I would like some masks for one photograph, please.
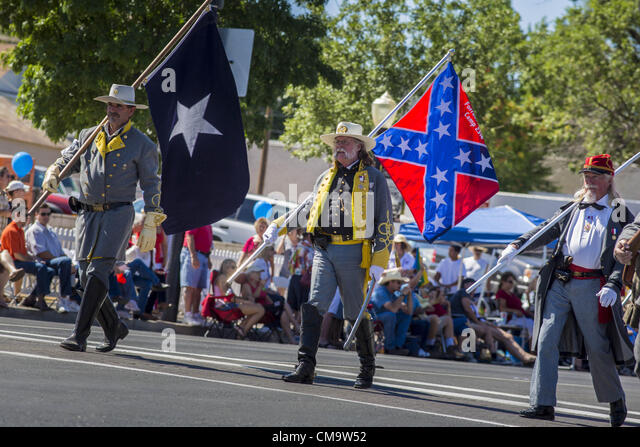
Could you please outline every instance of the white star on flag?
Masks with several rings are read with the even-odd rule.
[[[430,222],[434,227],[433,231],[435,232],[436,231],[440,228],[446,228],[446,227],[443,223],[445,217],[442,217],[436,216],[432,222]]]
[[[482,167],[482,171],[484,174],[484,170],[488,168],[491,169],[492,169],[491,164],[491,158],[489,157],[485,158],[483,154],[481,154],[481,160],[477,162],[476,163]]]
[[[440,105],[436,106],[435,108],[439,110],[441,115],[442,115],[447,112],[452,113],[452,112],[449,108],[450,103],[451,105],[451,101],[446,101],[445,103],[444,99],[441,99]]]
[[[461,167],[464,166],[464,163],[470,163],[471,165],[470,155],[471,151],[468,152],[464,152],[461,148],[459,154],[459,155],[455,157],[454,158],[459,160],[460,162]]]
[[[446,203],[445,196],[446,198],[446,193],[441,194],[436,191],[436,196],[435,198],[431,198],[430,200],[435,202],[436,206],[436,210],[442,205]]]
[[[447,178],[445,176],[448,171],[447,170],[443,171],[441,171],[437,166],[436,169],[437,170],[436,174],[431,177],[434,178],[437,180],[437,186],[439,186],[440,182],[443,181],[448,182]]]
[[[404,156],[405,151],[410,151],[411,149],[408,144],[409,140],[410,139],[404,140],[406,139],[401,138],[401,142],[398,146],[402,151],[402,156]]]
[[[443,93],[447,91],[445,90],[448,88],[453,88],[453,86],[451,82],[453,80],[453,76],[449,77],[444,77],[443,81],[439,84],[444,87]]]
[[[379,144],[383,145],[385,148],[385,150],[388,150],[388,147],[393,146],[392,142],[391,144],[391,135],[390,133],[386,133],[383,137]]]
[[[419,154],[418,158],[419,158],[426,155],[427,153],[426,146],[427,148],[427,142],[426,142],[419,144],[415,149]]]
[[[448,127],[452,124],[443,124],[440,120],[439,122],[439,127],[435,128],[433,132],[437,132],[439,135],[439,140],[442,138],[443,134],[449,136]]]
[[[222,135],[222,133],[207,121],[205,120],[204,116],[211,94],[208,95],[189,108],[178,102],[177,109],[178,120],[175,124],[169,137],[169,141],[176,135],[182,134],[191,157],[192,156],[198,135],[203,134]]]

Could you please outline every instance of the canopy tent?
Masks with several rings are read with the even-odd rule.
[[[436,242],[457,242],[465,244],[474,244],[486,246],[505,246],[518,237],[542,223],[544,219],[523,212],[506,205],[490,208],[478,208],[461,222],[438,238]],[[424,238],[420,233],[416,223],[400,225],[399,232],[411,241],[426,242]]]

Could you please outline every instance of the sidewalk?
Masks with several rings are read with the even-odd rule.
[[[0,317],[19,318],[38,321],[74,324],[77,314],[73,312],[61,314],[52,309],[48,311],[41,311],[33,308],[9,306],[8,308],[0,308]],[[204,336],[207,328],[200,326],[191,326],[184,324],[159,320],[153,321],[145,321],[137,319],[122,320],[130,330],[136,330],[156,332],[162,332],[165,328],[170,328],[174,330],[176,334],[185,335]],[[94,326],[99,323],[95,322]]]

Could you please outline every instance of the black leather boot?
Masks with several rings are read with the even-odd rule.
[[[104,332],[105,336],[103,343],[95,348],[98,352],[106,353],[114,349],[118,341],[125,338],[129,332],[127,327],[119,318],[110,299],[106,298],[103,303],[96,317]]]
[[[300,339],[300,344],[298,352],[298,364],[295,371],[290,374],[282,376],[282,379],[287,382],[298,383],[312,384],[314,379],[314,373],[316,362],[316,355],[319,341],[322,319],[316,307],[304,302],[301,307],[301,315],[302,319]]]
[[[86,351],[86,341],[90,333],[91,327],[106,297],[107,289],[103,282],[95,276],[90,275],[87,281],[84,291],[82,300],[75,324],[74,330],[71,336],[60,343],[61,348],[73,351]]]
[[[356,348],[360,361],[360,372],[355,380],[354,388],[361,389],[371,388],[375,371],[375,360],[374,337],[371,320],[363,318],[356,331]]]
[[[610,403],[610,423],[612,427],[617,427],[621,426],[624,422],[626,418],[627,414],[627,410],[624,398],[617,401]]]
[[[540,419],[553,421],[555,416],[554,410],[553,406],[538,406],[532,406],[526,409],[519,412],[519,415],[522,417],[536,419]]]

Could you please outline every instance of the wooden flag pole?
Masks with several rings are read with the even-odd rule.
[[[137,89],[148,74],[162,61],[175,45],[190,29],[206,8],[210,6],[211,0],[205,0],[198,9],[174,36],[164,48],[141,74],[132,85],[134,89]],[[98,126],[94,130],[85,141],[81,147],[62,170],[59,175],[60,179],[66,177],[78,161],[82,155],[92,143],[95,138],[107,122],[109,117],[105,116]],[[50,192],[45,190],[29,211],[27,215],[31,215],[44,203]]]

